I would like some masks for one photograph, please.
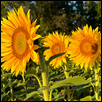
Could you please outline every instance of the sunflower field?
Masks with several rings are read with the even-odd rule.
[[[100,6],[101,1],[1,1],[1,101],[101,101],[101,22],[100,24],[101,18],[101,4]]]

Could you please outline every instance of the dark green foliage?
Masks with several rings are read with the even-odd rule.
[[[98,2],[92,1],[74,1],[76,2],[70,1],[1,1],[1,20],[3,17],[7,18],[7,12],[10,11],[15,8],[17,9],[22,5],[26,14],[29,9],[32,9],[30,10],[32,22],[36,19],[37,19],[37,24],[40,24],[40,28],[38,29],[37,33],[42,35],[43,36],[48,35],[48,33],[51,33],[57,30],[64,33],[64,31],[66,35],[71,35],[71,31],[77,29],[75,28],[79,27],[83,28],[86,24],[92,25],[92,29],[93,28],[99,27],[100,32],[101,30],[101,1],[96,1]],[[70,78],[66,81],[63,68],[63,66],[58,69],[54,69],[53,67],[48,65],[49,62],[55,57],[59,56],[61,54],[53,56],[52,56],[47,63],[49,70],[48,71],[49,73],[48,78],[49,82],[48,89],[53,89],[52,96],[52,100],[55,101],[63,101],[68,99],[66,96],[66,85],[69,85],[70,82],[70,87],[71,101],[95,101],[94,92],[94,87],[93,87],[95,83],[94,75],[94,71],[89,70],[86,72],[84,68],[80,70],[80,66],[77,66],[68,59],[67,60],[67,65]],[[10,72],[5,72],[1,67],[1,101],[11,101],[11,87],[12,85],[13,93],[13,100],[16,101],[44,101],[43,98],[42,90],[46,89],[46,87],[40,87],[40,86],[37,80],[34,76],[28,74],[33,74],[36,76],[38,76],[40,81],[42,80],[41,73],[41,68],[33,62],[32,63],[31,59],[29,63],[27,63],[26,73],[23,79],[20,73],[17,77],[11,76]],[[101,99],[101,82],[100,80],[99,87],[99,102]],[[101,69],[99,72],[99,77],[101,80]],[[42,49],[42,53],[46,48],[43,47]],[[79,80],[81,83],[78,83]],[[89,82],[87,84],[86,80],[87,81]],[[84,84],[82,84],[83,81]]]
[[[28,9],[31,9],[31,18],[33,22],[36,18],[37,20],[37,24],[40,24],[40,28],[38,30],[42,36],[47,35],[49,34],[47,33],[51,33],[57,30],[64,33],[64,31],[66,35],[70,35],[72,30],[74,30],[78,27],[84,28],[82,27],[86,25],[87,24],[92,25],[93,28],[99,27],[99,30],[101,30],[101,1],[96,1],[98,2],[92,1],[74,1],[76,2],[70,1],[1,1],[1,20],[3,16],[4,17],[7,17],[7,12],[10,10],[14,9],[14,6],[17,10],[21,4],[22,5],[24,9],[25,13],[27,13]]]
[[[94,1],[89,1],[91,2],[87,1],[86,4],[87,10],[86,8],[87,14],[86,12],[87,21],[90,26],[91,24],[94,30],[98,25],[100,31],[101,29],[101,22],[100,24],[101,20],[101,1],[98,1],[97,3]]]

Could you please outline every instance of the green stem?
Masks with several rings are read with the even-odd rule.
[[[10,87],[11,97],[11,101],[13,101],[13,91],[12,86],[11,75],[9,78],[10,83]]]
[[[42,85],[40,81],[40,80],[37,75],[29,74],[30,75],[34,76],[37,80],[39,84],[40,88]]]
[[[24,89],[26,89],[25,82],[24,74],[22,74],[23,81],[24,87]]]
[[[47,77],[46,66],[44,60],[43,54],[39,51],[40,63],[41,68],[42,72],[42,76],[43,86],[48,86],[47,82],[48,83]],[[48,90],[43,90],[44,95],[44,99],[45,101],[49,101]]]
[[[4,74],[4,70],[2,68],[2,76]],[[5,87],[5,84],[3,84],[3,87]],[[1,77],[4,79],[6,77]]]
[[[68,97],[68,101],[70,101],[70,86],[67,86],[67,91],[66,89]],[[69,72],[66,70],[68,70],[65,64],[65,70],[64,71],[66,78],[69,78]]]
[[[99,81],[98,70],[97,63],[95,63],[95,70],[94,68],[95,74],[95,82],[96,80],[95,85],[95,93],[96,101],[98,101],[99,97]]]
[[[49,101],[52,101],[52,93],[53,89],[51,89],[50,92],[50,97]]]

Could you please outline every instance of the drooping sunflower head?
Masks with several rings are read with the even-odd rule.
[[[70,55],[70,59],[71,59],[78,65],[80,64],[82,69],[83,66],[85,66],[86,71],[88,67],[89,66],[92,70],[93,63],[97,61],[97,58],[100,62],[101,58],[100,56],[101,54],[101,34],[102,33],[98,32],[98,27],[94,30],[93,31],[91,25],[89,28],[88,25],[87,25],[85,26],[84,26],[83,30],[78,27],[79,28],[75,31],[72,31],[72,36],[70,37],[71,45],[70,43],[68,52]]]
[[[38,63],[39,62],[38,55],[34,50],[38,49],[39,47],[38,45],[34,45],[33,41],[37,39],[42,36],[36,34],[36,32],[40,25],[35,26],[36,22],[36,19],[31,25],[30,13],[30,9],[27,13],[27,15],[25,15],[24,11],[21,5],[20,7],[17,12],[16,8],[13,12],[8,12],[8,19],[3,18],[3,20],[1,22],[1,32],[1,56],[4,56],[1,58],[1,62],[4,62],[1,67],[2,67],[7,70],[7,71],[11,69],[11,73],[13,73],[17,76],[20,71],[24,73],[25,72],[26,64],[29,60],[31,58],[34,62]]]
[[[53,34],[49,34],[49,35],[44,38],[46,39],[42,39],[45,41],[43,46],[45,47],[49,47],[50,48],[44,51],[45,59],[46,60],[48,60],[51,56],[61,53],[65,52],[65,54],[63,54],[63,55],[56,58],[51,61],[50,64],[51,64],[55,67],[53,68],[57,68],[61,66],[62,62],[66,63],[67,52],[68,46],[68,41],[69,43],[68,38],[68,37],[61,33],[59,34],[57,30],[54,34],[54,31]]]

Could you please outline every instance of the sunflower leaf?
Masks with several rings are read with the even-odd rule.
[[[12,75],[10,73],[6,73],[6,74],[1,75],[1,77],[6,77]]]
[[[64,54],[66,53],[64,52],[62,53],[61,53],[51,56],[49,59],[46,63],[46,65],[50,65],[48,64],[54,59],[58,57],[63,55]]]
[[[50,48],[48,47],[43,47],[40,45],[39,44],[40,48],[39,47],[38,52],[41,51],[43,55],[43,53],[44,51]]]
[[[91,96],[87,96],[85,97],[80,99],[80,101],[92,101],[92,97]]]
[[[65,95],[66,95],[66,91],[65,90],[62,94],[58,94],[51,100],[54,101],[60,101],[60,99],[64,99]]]
[[[43,90],[48,90],[50,88],[47,86],[41,86],[38,90],[42,91]]]
[[[42,93],[38,91],[34,91],[26,95],[26,99],[25,97],[24,101],[34,96],[34,94],[38,94],[38,95]]]
[[[75,88],[74,86],[72,90],[77,90],[85,88],[91,86],[91,84],[90,83],[86,83],[88,84],[76,85]]]
[[[52,89],[57,88],[61,86],[75,85],[79,85],[88,84],[90,82],[88,82],[81,77],[79,76],[73,76],[75,77],[70,77],[66,79],[59,81],[54,82],[52,86],[49,88]]]

